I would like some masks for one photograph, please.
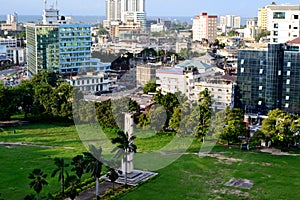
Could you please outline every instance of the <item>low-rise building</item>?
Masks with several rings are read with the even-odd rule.
[[[67,80],[71,85],[80,89],[80,91],[81,91],[85,93],[93,93],[97,91],[108,91],[109,89],[109,85],[111,82],[109,78],[103,73],[93,73],[89,72],[87,73],[75,76],[70,77],[70,78],[71,79]]]

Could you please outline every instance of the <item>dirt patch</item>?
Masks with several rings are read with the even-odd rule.
[[[269,153],[273,155],[278,155],[293,156],[300,156],[300,154],[291,154],[287,152],[283,152],[279,149],[271,148],[263,148],[265,149],[261,149],[260,151],[265,153]]]
[[[61,147],[55,146],[51,146],[41,145],[26,143],[18,142],[11,143],[13,142],[0,142],[0,146],[3,146],[7,148],[12,148],[20,146],[28,146],[32,147],[47,148],[61,148]],[[75,149],[72,147],[62,147],[63,148],[68,149]]]
[[[237,158],[232,158],[224,156],[220,154],[218,154],[214,153],[216,154],[202,153],[197,154],[200,156],[204,156],[216,158],[219,160],[217,161],[227,164],[231,164],[235,162],[241,162],[244,160]]]
[[[213,190],[212,193],[215,194],[226,194],[235,195],[241,197],[247,198],[249,197],[249,193],[248,192],[244,192],[239,190],[233,189],[222,189],[218,190]],[[216,199],[220,198],[221,199],[225,199],[221,197],[215,197]]]

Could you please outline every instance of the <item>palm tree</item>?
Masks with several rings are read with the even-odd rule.
[[[68,172],[65,172],[65,168],[69,166],[69,164],[66,164],[63,158],[55,158],[54,161],[55,166],[56,164],[56,169],[52,172],[51,177],[57,176],[56,175],[58,172],[58,181],[61,181],[62,192],[62,196],[64,196],[64,191],[65,181],[64,174]]]
[[[66,181],[66,187],[70,187],[70,191],[69,189],[67,193],[68,197],[69,197],[73,200],[79,195],[79,192],[77,191],[78,185],[79,187],[80,180],[77,176],[73,175],[67,175],[66,179],[65,183]]]
[[[83,174],[84,174],[85,166],[85,162],[83,156],[84,155],[79,155],[75,156],[72,160],[71,165],[73,165],[73,169],[72,167],[71,171],[75,171],[77,176],[78,176],[78,177],[80,180]]]
[[[43,185],[48,185],[48,183],[45,179],[47,178],[47,174],[43,174],[45,173],[40,169],[35,169],[29,174],[28,178],[32,180],[29,184],[30,188],[33,188],[37,194],[37,199],[39,199],[39,195],[43,187]]]
[[[97,148],[93,145],[90,145],[89,150],[91,152],[85,152],[83,153],[85,157],[84,157],[86,165],[86,171],[87,173],[91,173],[91,176],[95,178],[96,184],[96,199],[100,199],[99,183],[99,179],[101,175],[102,168],[103,162],[102,153],[102,149],[101,147]]]
[[[127,187],[127,159],[128,153],[132,152],[136,153],[136,150],[137,148],[135,144],[133,144],[133,140],[135,139],[135,136],[133,136],[129,137],[128,133],[121,130],[118,130],[117,133],[117,137],[111,140],[113,144],[119,144],[112,152],[117,151],[116,156],[114,157],[119,157],[122,155],[125,161],[125,174],[124,172],[125,178],[125,187]]]

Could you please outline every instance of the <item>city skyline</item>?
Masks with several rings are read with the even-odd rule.
[[[218,15],[233,14],[245,17],[253,17],[257,16],[257,9],[271,3],[273,1],[261,0],[252,0],[250,5],[248,1],[231,0],[224,5],[223,0],[208,1],[186,0],[184,4],[180,3],[183,1],[175,0],[166,0],[162,1],[152,0],[146,0],[146,12],[147,16],[188,16],[192,17],[199,14],[199,12],[208,12],[209,14]],[[84,5],[78,0],[58,0],[58,8],[63,15],[88,15],[105,16],[105,0],[85,0]],[[21,15],[41,15],[44,7],[44,3],[43,0],[32,0],[32,3],[28,4],[28,2],[20,0],[12,0],[7,2],[0,7],[0,15],[4,15],[16,12]],[[278,4],[291,4],[295,5],[299,4],[299,0],[279,0],[274,2]],[[55,4],[55,0],[48,0],[48,8],[51,4]],[[79,12],[78,8],[82,9]]]

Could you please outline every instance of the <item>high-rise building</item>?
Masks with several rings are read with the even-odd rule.
[[[228,15],[224,16],[220,16],[220,26],[226,26],[228,28],[240,28],[241,22],[241,18],[240,16],[232,15]]]
[[[300,45],[290,44],[269,44],[267,50],[239,50],[238,55],[238,64],[237,83],[239,90],[242,107],[247,113],[261,113],[265,114],[270,110],[277,108],[293,113],[300,113],[300,68],[299,70],[300,62],[300,51],[299,49]]]
[[[193,19],[192,32],[193,30],[193,41],[202,41],[202,39],[208,39],[208,41],[212,42],[216,39],[217,35],[217,16],[211,16],[206,13],[201,13]]]
[[[300,36],[300,5],[277,5],[274,3],[271,4],[259,9],[258,14],[258,25],[262,30],[266,30],[270,32],[269,38],[271,43],[284,43],[290,40],[292,40]]]
[[[145,4],[145,0],[121,0],[121,21],[124,22],[128,21],[133,19],[135,23],[141,22],[142,23],[142,27],[146,28],[146,21]]]
[[[75,73],[82,69],[89,68],[91,56],[91,25],[87,24],[68,24],[66,19],[64,16],[60,16],[57,8],[52,7],[49,9],[46,8],[46,2],[43,17],[43,23],[34,24],[29,22],[26,26],[27,52],[27,66],[29,74],[34,74],[44,69],[47,70],[51,70],[60,73]]]

